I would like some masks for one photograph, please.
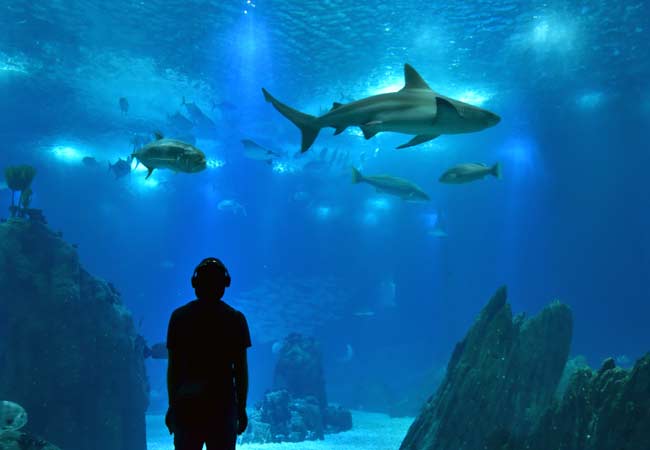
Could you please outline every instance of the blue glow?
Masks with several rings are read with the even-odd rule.
[[[217,159],[208,159],[206,163],[208,169],[216,169],[225,166],[225,161]]]
[[[387,199],[383,198],[372,198],[367,200],[367,206],[372,209],[376,211],[387,211],[391,209],[391,205],[389,201]]]
[[[272,171],[279,174],[289,174],[294,173],[298,170],[296,166],[288,163],[278,162],[274,162],[272,167]]]
[[[481,106],[487,101],[493,97],[493,94],[483,91],[470,90],[466,90],[458,96],[459,100],[466,103],[477,106]]]
[[[604,93],[597,91],[586,93],[577,98],[577,102],[578,106],[584,109],[591,109],[595,108],[600,105],[601,105],[604,99]]]
[[[379,221],[378,215],[376,213],[372,212],[366,212],[363,217],[363,224],[366,225],[377,225]]]
[[[325,206],[318,206],[315,211],[318,218],[322,220],[326,220],[326,219],[330,218],[332,211],[331,207]]]
[[[84,156],[79,150],[74,147],[66,145],[57,145],[52,147],[51,151],[55,158],[67,163],[77,163],[81,161]]]
[[[525,136],[519,136],[508,139],[498,153],[500,161],[505,168],[504,179],[515,178],[541,170],[541,162],[538,156],[538,148],[537,144],[531,137]]]

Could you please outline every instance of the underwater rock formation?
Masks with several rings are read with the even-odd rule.
[[[325,433],[334,433],[351,429],[352,425],[351,412],[340,407],[327,404],[321,354],[319,347],[315,340],[293,332],[285,339],[279,352],[279,356],[274,375],[273,390],[266,393],[263,399],[250,414],[249,425],[242,442],[297,442],[308,440],[324,439]]]
[[[145,428],[145,415],[148,393],[142,346],[139,342],[131,315],[122,304],[118,293],[110,284],[93,277],[81,267],[76,250],[42,223],[18,218],[0,224],[0,396],[20,403],[29,413],[28,430],[68,450],[142,450],[146,449]]]
[[[281,390],[286,389],[292,397],[297,398],[312,396],[317,399],[320,408],[323,413],[327,406],[327,402],[322,364],[322,357],[321,352],[315,340],[297,333],[292,333],[286,337],[279,352],[277,364],[275,368],[273,384],[273,390]]]
[[[60,450],[59,448],[47,442],[25,433],[18,431],[11,431],[0,433],[0,450]]]
[[[444,381],[413,424],[401,446],[402,450],[625,450],[650,450],[650,353],[640,359],[631,371],[616,367],[614,359],[607,359],[598,371],[593,371],[580,358],[567,362],[572,326],[571,313],[567,307],[556,302],[545,308],[538,316],[528,319],[518,316],[513,320],[506,298],[506,290],[502,287],[483,310],[463,341],[458,344],[451,358]]]
[[[647,354],[637,362],[632,370],[617,368],[613,358],[608,359],[597,372],[587,368],[578,369],[573,375],[562,398],[556,402],[544,413],[523,446],[512,440],[499,448],[517,450],[522,449],[539,450],[553,449],[566,450],[650,450],[650,354]]]
[[[519,316],[513,318],[510,307],[506,302],[506,288],[502,287],[484,308],[465,338],[456,347],[449,362],[446,375],[436,394],[427,403],[411,427],[401,446],[401,450],[469,450],[484,449],[493,436],[505,433],[515,436],[525,436],[542,410],[550,405],[569,353],[572,330],[572,318],[569,308],[556,302],[546,308],[538,315],[529,319]]]

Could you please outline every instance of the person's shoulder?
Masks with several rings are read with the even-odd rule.
[[[193,300],[175,309],[172,313],[172,318],[177,318],[183,316],[187,314],[193,309],[196,302],[196,300]]]
[[[234,316],[245,317],[243,313],[225,302],[222,299],[221,304],[222,302],[222,307],[227,314],[230,314]]]

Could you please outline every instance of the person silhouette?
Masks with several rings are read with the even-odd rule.
[[[169,432],[174,435],[175,450],[202,450],[204,443],[208,450],[235,450],[237,434],[244,433],[248,423],[246,408],[248,389],[247,349],[251,346],[248,325],[244,314],[221,301],[225,291],[231,284],[231,277],[225,265],[217,258],[206,258],[196,267],[191,280],[197,299],[178,308],[172,313],[169,323],[167,337],[168,360],[167,381],[169,405],[165,420]]]

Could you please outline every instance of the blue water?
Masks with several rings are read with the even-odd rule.
[[[49,2],[8,1],[0,7],[0,166],[27,163],[37,166],[33,206],[44,209],[50,225],[79,247],[81,262],[93,273],[114,283],[149,342],[163,341],[170,311],[192,298],[189,278],[196,263],[209,254],[224,260],[234,279],[225,299],[247,315],[253,340],[250,352],[252,401],[270,386],[274,358],[271,346],[292,330],[314,335],[322,342],[330,400],[361,408],[364,400],[354,398],[355,385],[371,381],[399,396],[417,377],[446,364],[449,354],[494,290],[506,283],[515,312],[534,313],[556,298],[572,307],[575,323],[572,354],[584,354],[593,365],[610,355],[637,358],[650,347],[647,319],[650,309],[650,190],[648,186],[650,105],[649,5],[645,2],[619,1],[540,2],[495,0],[488,2],[270,1],[248,2],[153,1],[141,2],[84,0]],[[402,66],[407,61],[440,93],[488,108],[503,117],[499,125],[478,133],[443,137],[412,149],[393,150],[410,137],[386,133],[366,141],[354,130],[335,137],[324,131],[304,159],[292,159],[301,142],[298,130],[262,99],[262,86],[289,104],[315,115],[332,104],[403,87]],[[211,161],[208,170],[192,175],[157,171],[148,182],[141,170],[117,181],[106,169],[107,162],[130,155],[132,134],[146,135],[156,130],[175,135],[167,116],[186,112],[182,99],[195,103],[216,125],[189,132]],[[413,204],[375,193],[368,185],[351,185],[351,164],[370,174],[387,173],[415,181],[433,198],[428,204]],[[475,161],[502,164],[505,177],[456,186],[437,183],[438,176],[451,165]],[[289,153],[289,158],[273,165],[244,158],[241,138]],[[350,153],[348,164],[315,173],[299,170],[306,161],[316,160],[322,148]],[[153,410],[164,405],[164,362],[150,362]],[[442,215],[447,237],[432,236],[437,217]],[[235,200],[243,209],[218,209],[222,200]],[[0,212],[9,206],[9,192],[1,191]],[[96,157],[99,167],[86,167],[80,158]],[[128,98],[128,114],[119,110],[119,97]]]

